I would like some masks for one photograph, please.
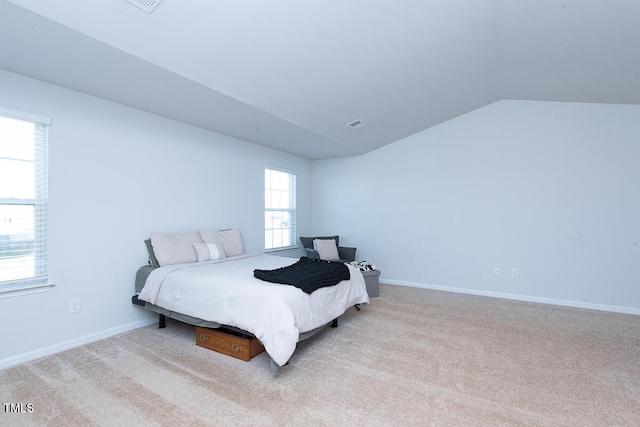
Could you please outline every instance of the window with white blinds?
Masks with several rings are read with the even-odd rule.
[[[47,207],[48,199],[47,190],[48,174],[47,170],[48,128],[51,123],[50,119],[37,117],[26,114],[7,112],[0,109],[0,292],[44,284],[47,280]]]
[[[274,169],[266,168],[265,171],[265,251],[287,248],[296,246],[296,175],[291,173]]]

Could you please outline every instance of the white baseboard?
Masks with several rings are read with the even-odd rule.
[[[574,301],[563,300],[551,298],[529,296],[516,294],[511,294],[471,289],[449,287],[419,283],[380,278],[381,283],[406,286],[451,292],[515,300],[555,305],[597,310],[627,314],[640,315],[640,308],[620,306],[615,306]]]
[[[157,323],[157,318],[151,318],[120,326],[64,342],[40,349],[4,359],[0,360],[0,370],[37,359],[95,341],[113,336],[135,329]]]

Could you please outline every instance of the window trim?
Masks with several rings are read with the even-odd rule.
[[[42,181],[36,185],[36,193],[33,199],[11,198],[2,198],[3,204],[32,204],[34,208],[34,214],[38,220],[43,218],[38,211],[42,209],[46,210],[43,216],[45,225],[34,226],[34,238],[37,245],[44,254],[41,259],[36,257],[34,262],[39,263],[45,262],[44,272],[40,272],[36,269],[37,274],[31,277],[7,281],[0,283],[0,299],[45,292],[55,285],[48,278],[48,233],[47,228],[48,214],[48,131],[53,119],[46,116],[4,108],[0,106],[0,117],[23,121],[46,126],[46,136],[41,147],[35,147],[36,156],[34,160],[36,169],[34,171]],[[38,144],[38,140],[33,143]]]
[[[18,285],[13,286],[9,285],[0,288],[0,299],[3,299],[33,294],[47,292],[52,287],[56,285],[48,280],[45,282],[33,282],[28,284]]]
[[[288,228],[291,232],[292,236],[288,245],[268,248],[267,247],[266,235],[263,244],[263,249],[265,253],[277,252],[293,250],[298,248],[296,243],[297,237],[297,173],[293,170],[273,166],[269,165],[265,165],[263,171],[263,210],[265,214],[270,211],[279,212],[285,211],[289,213],[292,225]],[[290,196],[291,208],[268,208],[266,205],[266,171],[274,171],[284,173],[293,177],[293,183],[290,182]],[[263,221],[263,229],[266,234],[267,229],[266,225]]]
[[[10,109],[6,108],[0,107],[0,116],[1,116],[18,120],[27,121],[35,123],[42,124],[47,126],[51,126],[53,122],[51,118],[46,116],[25,112]]]

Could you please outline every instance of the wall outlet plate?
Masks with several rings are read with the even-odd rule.
[[[80,311],[80,299],[73,299],[69,301],[69,314],[73,314],[81,312]]]

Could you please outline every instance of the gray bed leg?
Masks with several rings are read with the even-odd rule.
[[[281,367],[275,362],[274,362],[272,358],[270,358],[270,370],[273,375],[275,375]],[[290,365],[289,364],[289,362],[287,361],[284,366]]]
[[[159,329],[161,328],[165,328],[166,326],[166,318],[164,314],[159,314]]]
[[[278,371],[279,367],[277,363],[272,359],[270,357],[270,370],[272,375],[275,375]]]

